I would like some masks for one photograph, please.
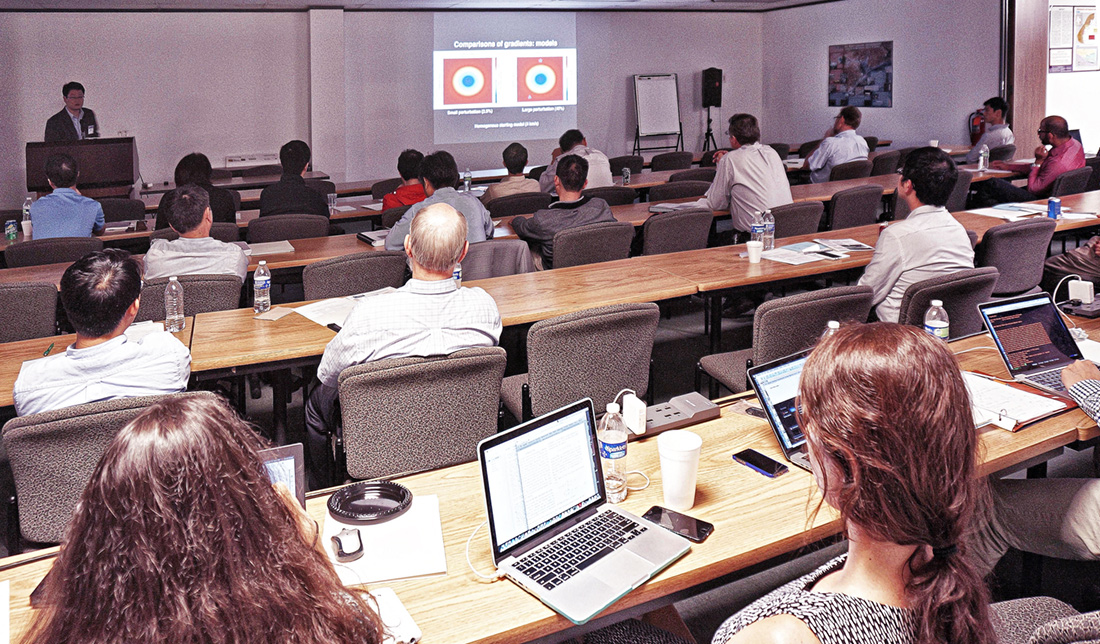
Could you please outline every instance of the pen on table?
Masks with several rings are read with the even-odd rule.
[[[55,346],[55,343],[51,343],[43,353],[43,357],[47,357]]]

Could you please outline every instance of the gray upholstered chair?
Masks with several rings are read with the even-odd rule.
[[[239,241],[240,232],[240,228],[236,223],[230,222],[213,222],[210,232],[210,237],[228,243],[233,243]],[[171,241],[179,239],[179,235],[173,228],[163,228],[150,233],[150,240],[159,239],[165,239]]]
[[[1015,155],[1017,149],[1015,145],[1010,144],[1008,145],[998,146],[990,149],[989,161],[1011,161]]]
[[[879,207],[881,203],[883,190],[880,186],[873,185],[855,187],[840,191],[834,194],[829,204],[830,215],[829,219],[831,231],[857,226],[872,224],[877,221]]]
[[[392,228],[404,215],[411,206],[412,205],[404,205],[391,208],[386,210],[381,213],[381,221],[380,223],[382,228]]]
[[[402,178],[398,177],[378,181],[371,185],[371,195],[373,199],[382,199],[384,196],[393,192],[404,183]]]
[[[633,203],[637,198],[637,194],[633,188],[629,186],[606,186],[604,187],[592,188],[581,191],[583,195],[602,199],[607,202],[609,206],[627,205]]]
[[[403,251],[367,251],[316,262],[305,267],[302,276],[304,299],[311,300],[347,296],[372,291],[389,286],[397,289],[404,284],[407,258]]]
[[[830,173],[829,181],[835,181],[865,178],[871,176],[873,165],[872,161],[864,160],[857,160],[833,166]]]
[[[1056,178],[1052,185],[1051,192],[1051,196],[1056,197],[1060,197],[1078,194],[1084,192],[1092,175],[1093,169],[1087,165],[1084,167],[1072,170],[1063,173]]]
[[[650,169],[654,172],[670,170],[678,170],[690,168],[693,161],[694,154],[689,151],[678,151],[674,152],[669,152],[656,155],[650,160]]]
[[[1000,273],[992,294],[998,298],[1038,291],[1043,274],[1044,264],[1057,222],[1045,217],[998,224],[987,230],[976,250],[975,266],[995,266]]]
[[[227,168],[212,168],[210,176],[210,181],[219,181],[232,179],[233,175],[231,170]]]
[[[789,157],[790,153],[790,145],[785,143],[769,143],[768,146],[773,148],[777,153],[781,160],[785,160]]]
[[[145,204],[141,199],[118,198],[106,198],[99,200],[104,213],[105,222],[111,222],[141,220],[145,218]]]
[[[896,221],[906,220],[911,211],[906,201],[901,198],[899,194],[896,191],[891,198],[893,204],[892,211],[892,219]],[[968,173],[959,173],[962,174],[970,174]]]
[[[799,146],[797,153],[798,158],[807,158],[820,144],[822,140],[820,139],[805,142]]]
[[[268,164],[244,168],[241,172],[241,177],[281,176],[282,172],[282,166],[278,164]]]
[[[817,342],[830,320],[842,322],[864,322],[868,319],[873,302],[873,290],[866,286],[846,286],[808,292],[767,301],[758,306],[754,315],[752,347],[748,349],[705,356],[699,360],[696,372],[696,391],[700,388],[703,372],[711,378],[710,398],[718,397],[718,382],[735,394],[747,389],[747,369],[753,365],[761,365],[811,347]]]
[[[543,414],[585,397],[591,398],[598,413],[624,388],[633,389],[639,397],[645,397],[649,388],[649,370],[653,343],[659,319],[659,309],[655,303],[611,305],[577,312],[538,322],[531,327],[527,335],[528,373],[505,378],[501,392],[502,402],[515,418],[524,420]]]
[[[825,205],[819,201],[810,201],[806,202],[798,202],[770,208],[775,221],[775,239],[815,233],[818,232]]]
[[[21,551],[18,535],[29,541],[40,543],[55,543],[61,541],[79,499],[95,468],[112,439],[122,427],[149,406],[169,396],[146,396],[96,402],[15,418],[4,424],[1,441],[9,457],[16,489],[18,530],[9,530],[9,555]]]
[[[626,155],[609,158],[609,160],[612,176],[621,176],[623,168],[629,168],[633,176],[642,172],[644,167],[644,158],[639,155]]]
[[[249,222],[247,230],[247,239],[249,243],[259,243],[319,237],[323,237],[329,235],[329,219],[323,216],[310,214],[283,214],[259,217]]]
[[[896,151],[888,151],[876,155],[871,161],[872,165],[870,176],[877,176],[895,174],[898,168],[898,164],[900,157],[900,152]]]
[[[872,136],[865,136],[864,139],[868,146],[868,153],[874,152],[878,146],[879,138]]]
[[[1079,613],[1075,608],[1054,598],[1039,596],[998,602],[991,605],[991,619],[999,644],[1094,644],[1100,640],[1100,612]]]
[[[652,255],[706,248],[709,233],[714,219],[713,211],[706,209],[689,209],[653,214],[644,222],[642,234],[643,240],[642,255]]]
[[[995,267],[972,268],[927,279],[913,284],[906,290],[899,308],[899,323],[923,327],[925,313],[933,299],[941,300],[948,315],[950,323],[950,338],[956,338],[980,332],[983,326],[982,319],[977,309],[978,304],[990,301],[993,289],[999,274]]]
[[[463,282],[522,273],[534,272],[535,268],[528,243],[520,239],[494,239],[470,244],[467,254],[461,263],[462,269]]]
[[[687,180],[689,181],[678,181],[652,186],[649,190],[649,201],[658,201],[681,198],[704,196],[712,183],[705,181]]]
[[[614,221],[597,223],[563,230],[555,234],[553,243],[554,255],[553,268],[559,268],[628,258],[634,234],[634,226],[627,222]]]
[[[178,278],[184,293],[184,316],[193,316],[201,313],[234,309],[240,307],[241,299],[242,281],[235,275],[183,275]],[[134,322],[165,320],[164,292],[169,279],[163,278],[154,280],[145,281],[142,288],[139,309]]]
[[[677,172],[669,176],[668,182],[687,181],[701,181],[712,182],[716,174],[716,168],[696,168]]]
[[[0,343],[4,343],[55,335],[57,331],[57,312],[58,290],[54,284],[46,282],[17,282],[0,284]]]
[[[327,180],[317,179],[307,179],[303,181],[307,186],[320,194],[327,197],[330,194],[336,194],[336,188],[335,183]]]
[[[553,199],[549,193],[539,192],[529,192],[508,195],[499,197],[492,200],[486,206],[492,218],[517,215],[526,215],[548,207]]]
[[[226,189],[229,193],[234,202],[234,211],[240,211],[241,207],[241,195],[240,191],[233,189]]]
[[[963,170],[959,170],[956,182],[945,206],[949,212],[957,212],[966,210],[966,203],[973,176],[970,172]]]
[[[1086,167],[1090,167],[1093,171],[1085,188],[1085,192],[1100,190],[1100,156],[1085,159]]]
[[[500,389],[507,359],[505,350],[499,347],[463,349],[446,356],[381,360],[348,367],[338,376],[339,398],[343,423],[342,450],[346,456],[346,473],[356,479],[387,477],[443,467],[477,459],[477,442],[498,431]]]
[[[900,154],[899,161],[899,168],[904,168],[905,164],[910,153],[919,148],[915,147],[907,147],[897,150]]]
[[[103,250],[104,246],[101,239],[92,237],[59,237],[36,240],[34,239],[8,245],[4,251],[6,266],[10,268],[67,262],[74,262],[89,253]]]
[[[718,148],[720,149],[706,151],[702,154],[700,162],[700,167],[716,167],[717,164],[714,160],[715,155],[720,151],[729,152],[731,148]],[[781,143],[776,145],[782,145]],[[788,152],[789,154],[789,147]]]
[[[528,173],[528,177],[535,180],[539,180],[548,167],[547,165],[540,165],[532,168]]]

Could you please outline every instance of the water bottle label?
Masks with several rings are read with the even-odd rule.
[[[753,223],[750,227],[750,231],[752,235],[763,234],[765,231],[765,225],[762,223]]]
[[[607,443],[599,440],[600,454],[602,458],[609,459],[618,459],[626,456],[627,446],[627,442],[625,441],[618,443]]]
[[[927,333],[943,340],[948,340],[949,336],[949,325],[942,323],[926,323],[924,327]]]
[[[268,289],[270,286],[270,277],[262,277],[254,279],[255,288],[260,289]]]

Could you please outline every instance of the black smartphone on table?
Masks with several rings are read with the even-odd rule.
[[[658,506],[653,506],[644,514],[643,518],[697,543],[704,542],[714,530],[713,524]]]
[[[733,454],[733,459],[768,477],[773,478],[788,472],[787,466],[752,449],[747,449]]]

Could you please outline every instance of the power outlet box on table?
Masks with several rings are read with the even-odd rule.
[[[634,439],[657,434],[661,432],[685,427],[709,420],[717,418],[721,415],[720,408],[704,396],[696,392],[670,398],[669,402],[651,406],[647,408],[645,433],[641,436],[633,435],[629,438]]]

